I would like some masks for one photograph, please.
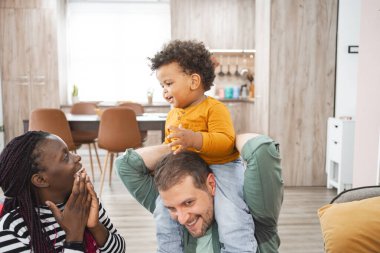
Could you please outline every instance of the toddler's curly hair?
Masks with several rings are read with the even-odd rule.
[[[153,58],[148,58],[151,62],[151,70],[154,71],[162,66],[173,62],[177,62],[183,69],[185,73],[190,75],[195,73],[200,75],[204,89],[205,91],[209,90],[212,85],[215,78],[215,71],[214,64],[211,58],[212,54],[208,51],[202,42],[198,42],[194,40],[184,41],[174,40],[169,43],[163,46],[163,49],[155,54]]]

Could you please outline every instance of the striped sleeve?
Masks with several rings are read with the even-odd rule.
[[[9,214],[4,215],[0,221],[0,253],[6,253],[10,252],[14,253],[25,252],[30,252],[30,241],[29,234],[26,230],[25,223],[21,217],[17,215]],[[9,217],[13,215],[15,217]]]
[[[101,252],[106,253],[112,253],[116,252],[120,253],[125,252],[125,247],[126,247],[124,238],[119,234],[118,233],[115,227],[114,227],[101,203],[100,202],[99,219],[100,221],[105,227],[109,232],[109,235],[106,242],[104,246],[100,248]]]

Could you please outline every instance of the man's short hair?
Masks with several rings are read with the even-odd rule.
[[[165,156],[160,160],[156,166],[155,171],[155,176],[154,178],[156,186],[159,191],[165,191],[169,189],[175,185],[179,183],[187,176],[191,176],[195,187],[203,190],[206,189],[206,182],[208,175],[212,172],[206,162],[197,154],[189,151],[185,151],[175,155],[171,153]]]

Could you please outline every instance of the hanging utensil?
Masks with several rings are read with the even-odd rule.
[[[236,65],[235,74],[234,72],[235,76],[239,77],[240,75],[238,64],[239,58],[240,57],[236,56]]]
[[[218,76],[222,76],[221,77],[225,75],[223,71],[223,56],[220,56],[220,69],[218,73]]]
[[[226,75],[229,76],[231,76],[232,75],[230,71],[230,56],[228,56],[228,60],[227,71]]]

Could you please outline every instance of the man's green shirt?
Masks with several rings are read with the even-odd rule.
[[[280,241],[277,230],[277,224],[283,197],[283,181],[281,175],[280,157],[277,143],[267,136],[259,136],[250,140],[244,145],[241,155],[246,163],[246,168],[243,187],[244,197],[253,217],[255,224],[255,234],[258,244],[258,253],[274,253],[278,252]],[[139,203],[152,213],[155,208],[155,203],[158,196],[158,191],[154,184],[153,178],[146,167],[140,155],[132,149],[128,149],[123,155],[117,158],[116,163],[116,168],[121,179],[126,187]],[[183,238],[184,246],[184,253],[196,253],[197,245],[197,239],[193,238],[184,227],[184,234]],[[220,253],[220,246],[217,225],[215,221],[211,228],[213,253]]]

